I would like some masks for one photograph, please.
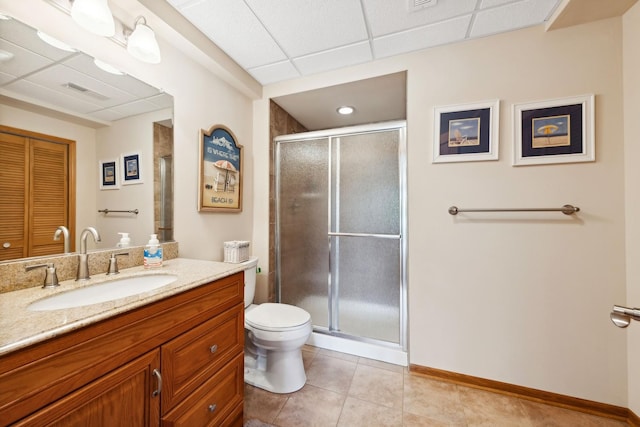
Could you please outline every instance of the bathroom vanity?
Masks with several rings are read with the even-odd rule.
[[[45,296],[47,290],[36,288],[0,294],[0,425],[43,426],[129,425],[134,426],[242,426],[244,385],[243,378],[244,305],[243,272],[233,264],[177,259],[166,263],[162,273],[178,275],[176,283],[145,294],[89,306],[44,312],[31,312],[26,307],[37,298]],[[132,274],[146,274],[139,268],[132,268]],[[13,330],[6,329],[12,323]]]

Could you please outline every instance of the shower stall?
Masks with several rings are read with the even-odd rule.
[[[405,269],[406,247],[406,124],[402,121],[342,128],[283,136],[275,138],[276,156],[276,290],[278,301],[303,308],[311,314],[314,331],[311,340],[312,344],[406,366],[407,285]]]

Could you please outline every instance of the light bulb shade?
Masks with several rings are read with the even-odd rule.
[[[152,29],[145,24],[137,22],[134,30],[127,40],[127,51],[135,58],[144,62],[155,64],[159,63],[161,60],[160,49]]]
[[[80,26],[86,30],[98,35],[109,37],[115,35],[115,23],[111,12],[108,5],[107,0],[74,0],[71,10],[72,19]]]

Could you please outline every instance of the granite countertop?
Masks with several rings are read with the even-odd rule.
[[[237,264],[179,258],[163,261],[162,268],[145,270],[142,266],[119,270],[121,274],[109,276],[102,274],[92,275],[90,280],[78,282],[71,280],[60,282],[60,286],[54,289],[44,289],[39,286],[0,294],[0,356],[5,354],[54,337],[150,303],[230,275],[243,270],[242,264]],[[56,294],[102,282],[150,274],[166,274],[175,275],[179,278],[172,283],[158,289],[111,301],[79,307],[48,311],[31,311],[26,307],[33,302]]]

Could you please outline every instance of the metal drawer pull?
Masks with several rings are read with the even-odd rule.
[[[152,396],[155,397],[159,395],[161,391],[162,387],[162,377],[160,372],[158,369],[154,369],[152,372],[153,375],[156,376],[158,385],[157,389],[152,392]]]
[[[210,412],[214,412],[217,408],[217,405],[215,404],[210,404],[208,408]]]
[[[211,353],[215,353],[217,351],[218,347],[219,346],[215,344],[210,347],[210,351]]]

